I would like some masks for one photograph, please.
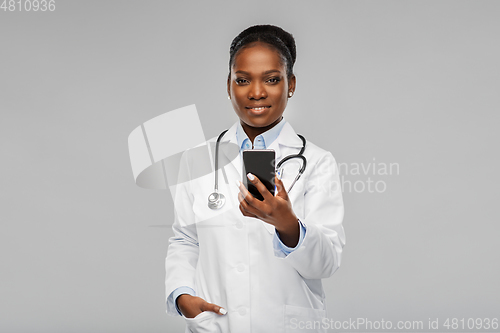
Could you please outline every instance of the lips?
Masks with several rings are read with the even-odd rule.
[[[245,108],[255,112],[261,112],[265,110],[270,108],[272,106],[249,106],[245,107]]]

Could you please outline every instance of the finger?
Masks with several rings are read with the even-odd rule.
[[[241,203],[245,201],[242,194],[241,195],[241,191],[239,194],[238,192],[238,199],[240,203],[239,208],[241,212],[244,216],[251,217],[256,217],[255,215],[250,213],[243,208]]]
[[[220,315],[225,315],[227,312],[227,310],[226,310],[220,306],[216,305],[217,304],[206,303],[205,306],[206,311],[211,311]]]
[[[240,189],[241,198],[239,197],[240,203],[241,205],[241,201],[240,199],[243,198],[249,205],[258,209],[259,207],[262,203],[260,200],[254,198],[254,197],[248,190],[241,182],[237,181],[239,189]]]
[[[249,216],[261,219],[265,216],[267,216],[271,213],[269,205],[264,203],[256,198],[248,191],[244,185],[240,181],[240,191],[241,197],[239,197],[240,202],[240,206],[242,206],[244,211],[245,211],[251,215]],[[266,189],[268,195],[272,197],[271,193]],[[262,183],[261,185],[265,188],[265,187]]]
[[[241,212],[243,216],[252,217],[254,216],[251,216],[244,210],[243,209],[241,206],[241,205],[239,206],[240,212]]]
[[[236,184],[242,195],[242,198],[253,197],[244,185],[240,181],[236,180]]]
[[[245,196],[246,198],[250,194],[243,184],[241,182],[237,181],[238,185],[238,187],[240,191],[238,194],[238,199],[241,204],[242,199],[243,200],[245,200]]]
[[[247,210],[246,212],[240,204],[239,207],[239,208],[243,216],[251,217],[255,217],[254,216],[250,216],[252,215],[247,212]]]
[[[264,184],[259,180],[259,178],[248,172],[247,177],[251,183],[255,186],[264,198],[264,200],[271,200],[273,196],[271,194]]]
[[[256,208],[250,205],[243,197],[241,193],[239,193],[238,198],[240,201],[240,209],[245,216],[258,218],[259,212]],[[257,199],[252,199],[255,200]]]
[[[240,203],[241,206],[242,202],[246,202],[244,198],[242,193],[240,193],[242,192],[238,193],[238,199]]]

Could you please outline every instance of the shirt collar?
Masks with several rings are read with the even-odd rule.
[[[269,147],[277,138],[286,122],[283,116],[280,122],[270,129],[256,137],[255,140],[262,139],[264,144],[265,148]],[[239,120],[238,122],[236,132],[236,137],[238,146],[240,150],[247,149],[252,149],[252,144],[249,139],[247,135],[243,129]],[[248,148],[246,146],[248,142]]]

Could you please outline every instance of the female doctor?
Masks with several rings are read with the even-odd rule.
[[[217,191],[225,197],[222,207],[208,207],[207,198],[214,190],[214,174],[198,177],[192,175],[197,159],[188,152],[183,155],[180,170],[189,181],[177,185],[174,200],[175,210],[174,235],[170,240],[166,261],[166,281],[167,313],[184,317],[186,321],[186,332],[298,332],[313,327],[315,332],[322,332],[327,330],[325,299],[321,279],[330,277],[339,267],[345,238],[342,222],[344,212],[337,165],[331,153],[299,137],[283,116],[288,100],[295,93],[296,79],[292,71],[296,56],[295,43],[292,35],[278,27],[270,25],[258,25],[245,29],[231,43],[227,92],[239,120],[216,140],[219,152],[211,155],[219,167],[215,168],[218,176]],[[245,149],[274,149],[277,163],[285,157],[301,153],[306,159],[294,158],[284,162],[275,182],[277,190],[274,197],[259,180],[251,174],[245,175],[263,195],[263,201],[254,198],[242,184],[242,169],[241,152]],[[236,155],[231,153],[232,147],[237,147]],[[294,182],[302,170],[302,176]],[[316,110],[302,110],[312,113]]]

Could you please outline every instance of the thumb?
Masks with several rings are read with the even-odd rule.
[[[206,303],[204,307],[206,309],[203,311],[210,311],[220,315],[225,315],[227,312],[227,310],[226,310],[220,306],[210,303]]]
[[[275,183],[277,191],[276,197],[277,196],[279,196],[283,198],[283,199],[287,199],[288,196],[284,186],[281,180],[281,178],[280,180],[276,174],[275,179]]]

